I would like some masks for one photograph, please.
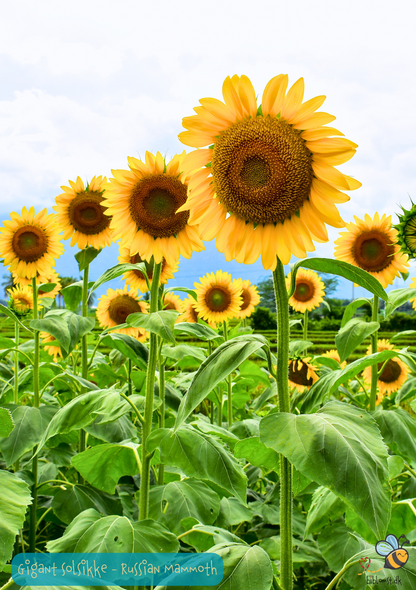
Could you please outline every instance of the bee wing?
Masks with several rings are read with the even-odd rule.
[[[394,549],[398,549],[399,545],[396,535],[390,534],[386,537],[385,541],[390,544],[393,548]]]
[[[385,541],[379,541],[376,545],[375,547],[376,551],[379,555],[386,556],[394,549],[390,543]]]

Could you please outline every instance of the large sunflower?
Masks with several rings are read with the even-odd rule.
[[[409,372],[409,368],[398,356],[387,361],[382,372],[379,376],[377,381],[378,389],[377,401],[380,403],[385,395],[389,395],[393,392],[397,391],[405,382]],[[377,351],[380,352],[386,350],[394,350],[394,346],[384,339],[379,339],[377,345]],[[367,383],[371,383],[371,366],[363,370],[363,378]],[[377,369],[380,371],[384,363],[383,362],[378,364]],[[367,355],[373,354],[372,353],[371,345],[367,351]]]
[[[125,323],[128,316],[133,313],[148,313],[148,309],[149,305],[144,301],[138,298],[134,292],[125,287],[124,289],[108,289],[107,293],[100,297],[96,311],[97,316],[100,326],[104,328],[111,328]],[[131,327],[127,328],[120,328],[113,331],[132,336],[140,340],[144,340],[147,336],[147,332],[140,328]]]
[[[309,389],[318,379],[318,376],[316,372],[316,368],[309,362],[311,358],[304,358],[302,359],[293,359],[289,360],[289,386],[296,389],[298,392],[302,392],[306,386]]]
[[[237,316],[243,300],[241,295],[242,291],[241,286],[233,282],[230,274],[220,270],[215,273],[210,273],[200,279],[201,282],[194,284],[197,295],[197,300],[195,308],[202,319],[211,322],[220,323]]]
[[[193,251],[200,251],[204,249],[197,227],[188,226],[189,212],[178,212],[178,208],[187,202],[188,194],[188,179],[181,169],[181,163],[185,154],[177,155],[166,165],[159,151],[156,156],[146,151],[145,163],[135,158],[128,158],[130,170],[112,170],[114,176],[106,186],[104,206],[108,207],[107,214],[113,216],[111,226],[114,231],[114,239],[121,238],[121,246],[129,246],[131,255],[138,254],[144,260],[149,260],[153,257],[157,264],[164,258],[173,266],[178,260],[180,255],[190,259]]]
[[[235,283],[241,288],[242,303],[238,315],[238,319],[244,319],[250,316],[260,301],[260,297],[256,286],[251,284],[249,280],[235,279]]]
[[[212,149],[200,149],[188,155],[184,162],[183,169],[185,173],[195,173],[189,181],[190,195],[188,201],[178,211],[190,211],[190,224],[199,224],[200,234],[205,241],[216,237],[216,249],[224,253],[227,261],[232,259],[249,264],[262,255],[263,266],[267,269],[275,270],[277,255],[285,265],[293,255],[305,258],[306,252],[315,250],[312,240],[326,242],[328,238],[325,223],[339,228],[345,226],[334,204],[348,201],[349,197],[340,191],[357,189],[361,185],[358,181],[341,173],[334,167],[347,161],[355,154],[356,144],[342,137],[342,132],[324,125],[334,120],[335,116],[316,111],[326,99],[323,95],[303,102],[304,82],[301,77],[287,92],[288,75],[280,75],[270,80],[263,93],[262,104],[258,106],[254,89],[247,76],[226,77],[222,89],[225,103],[213,98],[200,99],[201,106],[193,108],[197,114],[183,119],[183,126],[189,130],[178,135],[184,145],[200,148],[209,145]]]
[[[354,215],[355,223],[346,223],[347,232],[340,232],[340,237],[335,242],[335,257],[361,268],[373,275],[381,284],[385,288],[393,283],[395,277],[399,276],[400,272],[406,273],[409,266],[407,255],[400,252],[400,247],[397,243],[397,231],[391,226],[391,217],[384,214],[380,218],[379,214],[375,213],[373,220],[367,213],[363,221]]]
[[[58,295],[62,287],[60,281],[59,274],[55,271],[51,270],[48,274],[44,275],[36,274],[36,284],[41,285],[51,283],[56,284],[52,291],[45,292],[38,288],[38,298],[40,301],[44,298],[48,298],[53,299]],[[32,280],[26,278],[18,277],[14,271],[12,274],[14,283],[23,286],[32,286]]]
[[[64,249],[61,243],[60,230],[56,224],[56,217],[53,213],[48,215],[46,208],[36,215],[33,206],[28,210],[24,206],[20,215],[15,212],[10,213],[11,220],[4,221],[4,227],[0,227],[0,254],[4,259],[4,265],[9,266],[10,271],[15,273],[18,277],[34,278],[37,273],[46,275],[50,273],[56,259],[62,254]]]
[[[69,180],[70,187],[62,186],[64,192],[56,197],[56,204],[53,208],[57,213],[57,220],[60,227],[64,231],[63,238],[68,240],[71,236],[71,246],[77,245],[81,250],[89,246],[100,249],[111,244],[110,218],[105,213],[103,192],[107,179],[101,176],[93,177],[90,183],[85,187],[83,180],[78,176],[76,182]]]
[[[18,285],[13,288],[6,290],[9,294],[9,306],[11,310],[15,312],[19,316],[24,316],[28,314],[33,308],[33,296],[31,287]]]
[[[120,264],[125,263],[130,263],[135,264],[143,262],[145,263],[147,275],[151,286],[152,281],[154,262],[152,258],[149,262],[145,260],[142,260],[139,254],[131,255],[129,247],[120,247],[118,260]],[[128,272],[123,275],[127,285],[133,289],[137,289],[144,293],[149,290],[147,284],[144,274],[138,270],[134,270]],[[164,284],[167,283],[168,279],[174,278],[174,273],[176,273],[178,269],[178,263],[171,265],[167,263],[166,259],[163,259],[160,280],[160,284]]]
[[[325,294],[325,285],[316,272],[308,269],[299,268],[296,275],[296,288],[294,294],[288,301],[295,311],[303,313],[306,311],[311,311],[320,305]],[[286,279],[287,288],[290,286],[291,278],[290,273]]]

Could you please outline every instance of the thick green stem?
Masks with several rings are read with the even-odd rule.
[[[88,290],[89,268],[88,263],[84,270],[83,280],[82,301],[82,317],[88,317]],[[82,359],[81,364],[82,370],[82,378],[87,379],[88,377],[88,336],[84,335],[82,338]],[[86,450],[86,432],[81,428],[79,435],[79,454]],[[78,475],[79,483],[84,483],[83,477],[79,474]]]
[[[15,346],[16,348],[14,360],[14,404],[18,405],[18,393],[19,379],[18,375],[19,371],[19,354],[18,350],[19,344],[19,325],[15,322]]]
[[[148,515],[150,472],[150,463],[151,457],[146,448],[146,441],[151,431],[153,412],[154,388],[158,351],[158,339],[156,333],[150,333],[149,346],[149,353],[146,382],[146,395],[144,417],[144,422],[142,432],[141,450],[142,452],[142,466],[140,490],[139,513],[139,520],[147,519]],[[162,262],[154,265],[150,298],[150,313],[156,312],[158,308],[158,297],[159,285]]]
[[[38,493],[37,489],[38,477],[38,455],[35,455],[32,461],[32,471],[34,483],[32,489],[32,503],[30,507],[29,543],[29,551],[34,553],[36,548],[37,501]],[[33,406],[37,408],[39,407],[39,349],[40,342],[39,335],[39,331],[35,329],[34,336],[34,353],[33,376]],[[33,304],[33,317],[36,321],[38,318],[38,302],[36,276],[32,280]],[[36,453],[36,447],[32,450]]]
[[[128,359],[128,392],[129,396],[131,396],[133,392],[132,383],[132,363],[131,359]]]
[[[289,348],[289,312],[288,295],[285,282],[284,269],[281,261],[277,257],[277,266],[273,273],[273,279],[276,302],[277,328],[277,362],[276,377],[279,412],[290,412],[290,402],[288,380]],[[280,527],[281,545],[280,584],[283,590],[291,590],[293,586],[292,536],[292,464],[281,454],[280,459]]]
[[[373,364],[371,368],[371,381],[370,404],[369,410],[371,411],[375,410],[376,405],[378,373],[378,364]],[[372,316],[372,321],[377,323],[378,319],[379,299],[375,294],[373,299]],[[372,354],[377,353],[378,330],[372,334],[371,338],[371,342]]]
[[[161,428],[165,428],[165,362],[161,354],[159,357],[159,396],[161,401],[159,427]],[[165,465],[160,463],[158,474],[158,484],[163,486],[164,482],[164,475]]]
[[[306,340],[307,340],[308,330],[308,310],[305,310],[304,314],[303,329],[303,339]]]
[[[228,375],[227,380],[227,396],[228,424],[229,428],[232,425],[233,421],[232,397],[232,379],[231,375]],[[228,330],[227,323],[225,320],[223,323],[223,333],[225,341],[228,341]]]

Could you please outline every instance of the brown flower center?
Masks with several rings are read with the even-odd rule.
[[[389,359],[384,368],[380,376],[379,375],[379,380],[385,383],[391,383],[395,381],[400,377],[402,370],[399,364],[393,359]],[[378,363],[378,371],[380,371],[384,363]]]
[[[240,310],[243,311],[250,305],[251,301],[251,294],[249,290],[245,289],[243,289],[241,294],[243,301],[241,305]]]
[[[300,131],[294,130],[291,125],[276,118],[264,117],[257,117],[235,123],[219,135],[213,150],[212,167],[213,183],[219,201],[224,203],[228,211],[247,221],[255,223],[268,223],[277,222],[288,218],[298,210],[309,196],[313,175],[311,154],[300,135]]]
[[[129,295],[123,294],[116,297],[111,301],[108,309],[109,315],[112,321],[117,325],[125,323],[126,319],[130,314],[142,311],[139,302]]]
[[[111,221],[111,217],[104,214],[106,210],[101,204],[104,199],[101,193],[86,191],[82,193],[78,193],[69,206],[68,213],[71,224],[75,229],[84,234],[91,235],[98,234],[107,228]]]
[[[35,262],[47,252],[48,244],[48,239],[44,232],[38,227],[30,225],[26,225],[26,226],[19,228],[14,235],[12,241],[12,247],[17,257],[26,262]]]
[[[352,251],[353,256],[358,266],[367,271],[372,272],[377,272],[381,271],[390,265],[394,254],[394,245],[391,244],[392,240],[389,236],[376,230],[363,233],[356,238]]]
[[[198,323],[198,319],[199,315],[196,309],[194,304],[191,304],[189,307],[189,313],[191,317],[193,322]]]
[[[177,234],[186,227],[189,216],[189,211],[176,213],[177,209],[187,201],[187,186],[177,179],[167,175],[161,174],[141,179],[134,187],[131,194],[129,203],[131,216],[136,223],[138,228],[143,230],[155,238],[160,237],[169,237]]]
[[[205,297],[205,302],[207,306],[210,311],[221,312],[225,310],[229,307],[231,300],[230,293],[226,289],[222,287],[217,286],[211,288],[206,292]]]
[[[314,294],[314,290],[313,286],[309,283],[304,281],[300,281],[300,282],[296,284],[296,289],[294,295],[295,299],[299,301],[304,302],[308,301],[312,299]]]
[[[303,361],[295,360],[291,360],[289,366],[289,380],[299,385],[308,386],[308,387],[312,385],[313,381],[312,377],[307,377],[308,371],[308,365]],[[298,367],[299,363],[301,363],[300,370]]]
[[[166,300],[165,301],[164,310],[173,310],[178,311],[177,305],[173,301],[164,299]]]

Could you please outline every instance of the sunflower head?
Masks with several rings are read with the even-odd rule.
[[[318,380],[318,376],[316,372],[316,368],[310,362],[310,358],[296,359],[289,359],[289,384],[297,390],[297,391],[302,392],[306,386],[308,389]]]
[[[334,359],[335,360],[339,363],[342,369],[346,367],[347,363],[347,361],[343,361],[341,364],[339,353],[336,349],[332,349],[322,354],[321,356]]]
[[[130,170],[112,170],[113,176],[107,185],[104,204],[107,208],[107,214],[112,216],[111,226],[114,231],[115,239],[121,238],[121,245],[129,247],[131,255],[139,254],[142,260],[149,260],[153,257],[156,263],[160,263],[164,257],[170,265],[174,265],[181,255],[189,259],[193,251],[202,251],[204,247],[197,228],[188,226],[189,213],[177,210],[186,203],[188,196],[188,177],[182,173],[181,164],[185,154],[176,155],[167,165],[159,151],[156,156],[146,151],[145,163],[133,157],[128,159]]]
[[[36,283],[38,286],[50,283],[54,283],[55,287],[50,291],[46,292],[41,289],[38,289],[38,300],[42,302],[42,299],[54,299],[59,293],[62,287],[60,281],[59,276],[57,272],[52,270],[49,273],[44,275],[36,274]],[[23,286],[32,286],[32,279],[23,278],[17,276],[16,272],[12,273],[14,283]]]
[[[416,205],[412,202],[412,206],[409,211],[402,207],[403,215],[397,214],[399,219],[399,223],[393,226],[397,232],[397,241],[402,252],[412,259],[416,259]]]
[[[182,314],[184,311],[184,307],[183,302],[179,296],[170,292],[166,292],[168,293],[164,293],[163,310],[172,310],[180,312]]]
[[[377,401],[380,403],[385,395],[389,395],[393,392],[397,391],[406,381],[409,371],[408,367],[398,356],[388,360],[385,365],[384,362],[378,363],[377,370],[379,373],[384,365],[384,367],[381,373],[378,377],[377,383],[378,387]],[[394,350],[394,346],[384,339],[380,339],[377,343],[377,351]],[[363,378],[366,383],[371,383],[371,366],[363,370]],[[367,350],[367,355],[372,354],[371,345]]]
[[[325,295],[325,285],[316,272],[308,269],[299,268],[296,275],[296,286],[294,294],[288,301],[295,311],[303,313],[306,311],[311,311],[320,305]],[[286,284],[289,289],[291,282],[291,275],[290,273],[286,279]]]
[[[143,262],[145,265],[148,279],[151,287],[152,282],[154,263],[153,257],[148,261],[141,258],[139,254],[132,255],[129,247],[120,247],[118,260],[120,264],[125,263],[137,264]],[[141,271],[137,270],[127,272],[123,276],[127,285],[133,289],[137,289],[144,293],[149,290],[147,284],[145,276]],[[166,284],[169,279],[174,278],[174,273],[178,272],[178,262],[169,265],[165,258],[162,261],[162,266],[160,278],[160,284]]]
[[[29,314],[33,309],[33,298],[32,289],[28,286],[24,286],[18,285],[15,287],[7,290],[9,294],[9,301],[8,305],[11,310],[19,317],[23,317]]]
[[[213,98],[204,98],[194,110],[198,114],[183,119],[183,126],[188,130],[180,133],[179,138],[185,145],[201,148],[208,146],[212,149],[201,149],[188,155],[183,164],[183,171],[193,173],[189,183],[190,198],[180,211],[190,211],[190,224],[198,223],[202,239],[210,240],[217,236],[216,246],[227,258],[250,264],[261,255],[264,267],[273,270],[276,266],[276,255],[287,265],[292,254],[305,258],[306,252],[315,250],[312,240],[323,242],[329,240],[325,223],[339,228],[345,226],[334,204],[350,200],[342,191],[355,189],[361,186],[359,182],[341,173],[334,167],[347,161],[355,154],[356,144],[342,137],[342,132],[324,126],[335,119],[331,114],[316,111],[326,99],[323,95],[303,102],[304,82],[301,77],[288,91],[288,76],[280,75],[270,80],[264,91],[261,105],[257,104],[256,93],[249,79],[245,75],[229,77],[223,83],[223,102]]]
[[[409,265],[407,255],[400,252],[400,247],[397,242],[397,231],[391,226],[391,217],[384,214],[380,217],[376,212],[372,219],[367,213],[363,221],[354,215],[355,223],[347,223],[347,232],[340,232],[340,237],[335,242],[335,258],[342,260],[359,267],[373,275],[381,284],[384,288],[393,283],[395,277],[407,272]]]
[[[178,317],[178,323],[183,322],[194,323],[198,323],[198,319],[202,319],[196,308],[197,302],[191,295],[184,300],[182,302],[184,311],[182,315]],[[207,322],[211,328],[216,329],[216,325],[215,322]]]
[[[69,181],[70,187],[62,186],[64,192],[56,197],[56,204],[53,208],[57,213],[57,219],[59,226],[64,230],[63,239],[71,239],[71,246],[77,245],[81,250],[89,246],[100,249],[111,244],[110,217],[105,212],[103,192],[107,179],[100,176],[94,177],[86,187],[81,178],[77,177],[76,182]]]
[[[220,323],[234,317],[237,317],[243,300],[241,294],[242,290],[240,284],[233,282],[230,274],[221,270],[214,273],[210,273],[200,279],[201,282],[194,284],[197,295],[197,300],[195,308],[200,317],[209,322]]]
[[[9,266],[10,271],[15,273],[18,277],[31,278],[38,274],[46,274],[50,273],[56,259],[62,254],[64,249],[59,235],[60,230],[56,223],[55,214],[48,214],[45,209],[35,215],[35,211],[33,207],[28,210],[24,206],[20,215],[15,212],[11,213],[11,220],[4,221],[4,226],[0,228],[0,256],[4,258],[4,265]]]
[[[40,337],[45,349],[48,353],[50,355],[54,357],[54,362],[57,362],[58,357],[63,357],[62,353],[61,348],[57,340],[50,334],[46,332],[40,332]]]
[[[135,292],[126,288],[118,290],[109,289],[106,294],[101,296],[99,300],[96,312],[100,326],[104,328],[112,328],[125,323],[128,316],[133,313],[148,313],[148,304],[144,301],[138,298]],[[129,335],[139,339],[146,337],[146,331],[140,328],[128,327],[130,328],[120,328],[113,331]]]
[[[237,286],[241,289],[241,293],[242,301],[239,313],[237,317],[240,319],[244,319],[250,316],[253,312],[255,308],[260,302],[260,296],[257,289],[255,285],[251,284],[249,280],[235,279],[234,281]]]

